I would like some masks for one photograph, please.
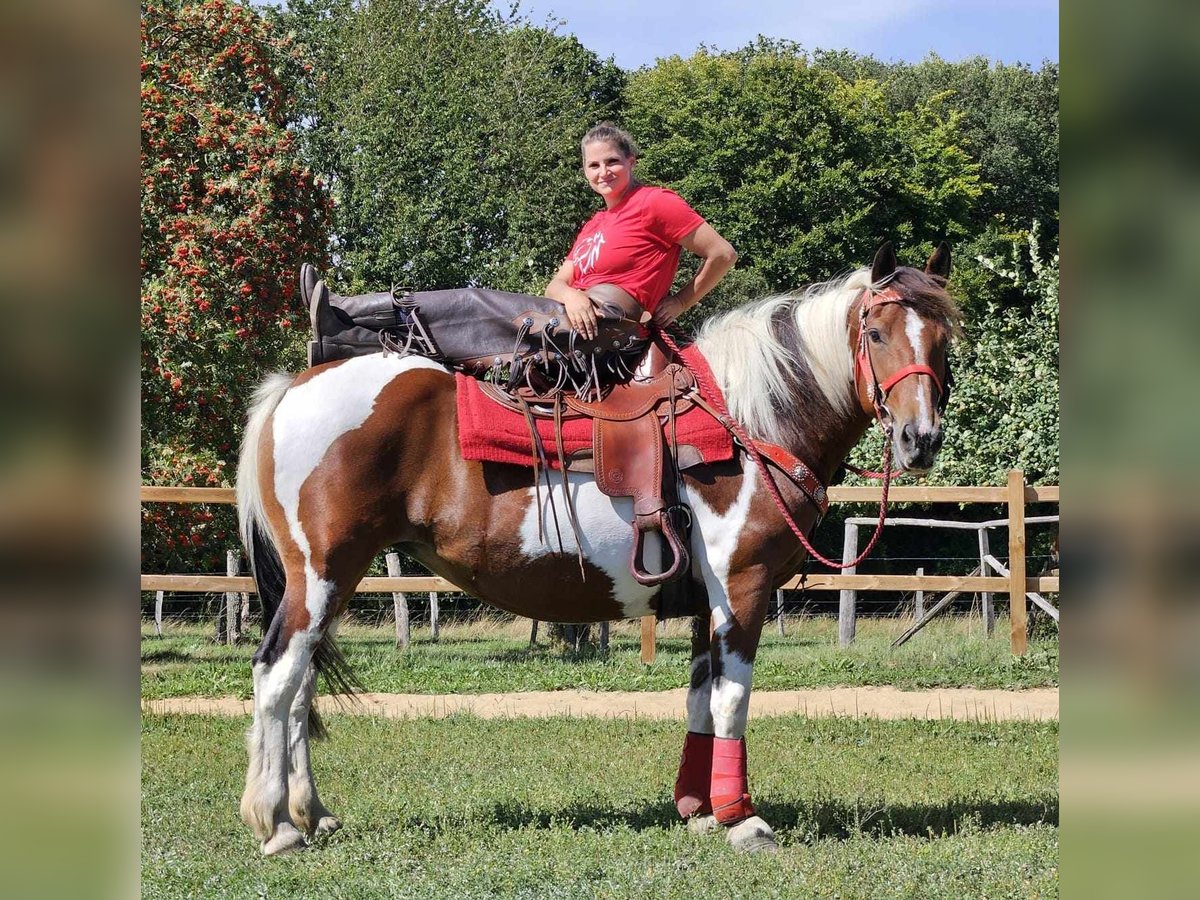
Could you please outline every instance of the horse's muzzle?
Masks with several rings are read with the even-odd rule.
[[[910,473],[922,473],[931,469],[944,442],[944,431],[940,424],[929,427],[908,423],[895,430],[894,448],[897,464]]]

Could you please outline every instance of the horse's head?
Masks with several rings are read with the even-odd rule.
[[[856,355],[856,386],[863,409],[891,430],[895,463],[907,471],[919,473],[930,470],[943,443],[942,419],[950,389],[949,343],[959,330],[960,311],[946,290],[951,258],[949,247],[943,242],[929,258],[923,270],[898,265],[891,243],[885,243],[877,252],[871,270],[871,286],[851,307],[851,339]]]

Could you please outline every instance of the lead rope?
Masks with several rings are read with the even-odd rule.
[[[880,476],[883,481],[879,517],[874,533],[865,548],[852,562],[837,562],[827,559],[812,546],[803,530],[795,523],[763,458],[756,445],[724,405],[722,396],[702,373],[693,368],[682,355],[678,346],[672,337],[663,327],[652,324],[663,341],[682,362],[694,378],[702,396],[707,398],[720,414],[718,421],[735,435],[761,472],[769,493],[787,524],[812,558],[831,568],[838,569],[854,568],[869,555],[881,536],[887,514],[889,489],[892,475],[892,455],[891,426],[880,423],[884,431],[883,470]]]

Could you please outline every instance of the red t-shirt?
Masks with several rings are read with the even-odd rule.
[[[680,253],[679,241],[706,221],[680,197],[668,189],[639,184],[614,207],[600,210],[583,226],[567,257],[574,265],[571,286],[584,291],[597,284],[615,284],[629,293],[647,310],[652,312],[669,292],[678,268]]]

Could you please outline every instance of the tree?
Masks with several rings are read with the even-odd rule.
[[[634,75],[626,92],[626,120],[645,145],[641,165],[644,176],[677,189],[733,243],[740,255],[738,270],[757,273],[772,290],[790,289],[843,272],[851,262],[868,259],[883,238],[932,247],[935,240],[964,236],[972,202],[979,193],[977,166],[960,146],[960,117],[937,96],[898,114],[889,111],[879,84],[866,78],[850,82],[830,71],[812,66],[798,45],[762,40],[734,53],[715,54],[703,49],[688,59],[672,57]],[[731,305],[745,299],[724,294],[722,300],[705,306]]]
[[[201,3],[143,4],[141,12],[141,228],[141,293],[142,475],[149,484],[228,484],[248,395],[263,373],[298,352],[293,326],[306,321],[297,303],[296,271],[301,260],[327,260],[329,199],[315,177],[296,160],[290,88],[302,64],[287,39],[279,37],[255,11],[225,0],[207,0]],[[170,514],[148,507],[142,520],[149,531],[168,533],[156,551],[168,554],[184,543],[201,544],[204,529],[223,539],[212,513],[194,509]],[[219,544],[208,542],[210,553],[223,556]]]
[[[976,261],[995,276],[1031,297],[1030,309],[991,303],[984,314],[967,323],[967,339],[957,353],[958,379],[953,398],[953,440],[948,442],[936,476],[943,484],[1002,483],[1010,468],[1021,468],[1030,482],[1057,483],[1059,479],[1059,255],[1055,250],[1043,256],[1039,238],[1040,226],[1035,221],[1023,241],[1013,241],[1008,260],[1002,263],[982,256]]]
[[[337,0],[298,4],[290,23],[320,61],[310,100],[313,124],[325,131],[309,145],[317,154],[312,162],[329,176],[336,198],[337,279],[345,289],[378,289],[397,282],[423,290],[472,284],[539,294],[565,255],[573,235],[594,204],[578,172],[578,141],[588,127],[615,114],[623,77],[616,65],[601,61],[576,40],[496,12],[483,0],[380,0],[354,9]]]

